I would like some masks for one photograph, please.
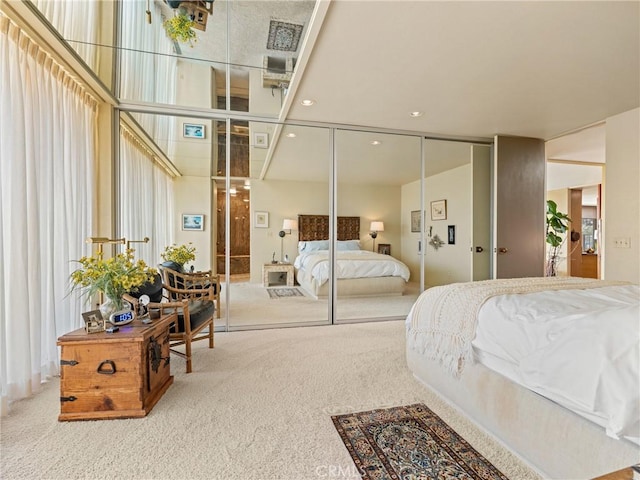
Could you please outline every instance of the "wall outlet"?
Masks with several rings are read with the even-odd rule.
[[[619,238],[614,238],[614,247],[617,248],[631,248],[631,239],[629,238],[617,237]]]

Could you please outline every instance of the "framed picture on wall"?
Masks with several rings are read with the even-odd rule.
[[[257,211],[255,212],[254,223],[254,227],[257,228],[268,228],[269,218],[269,213],[267,212],[261,211]]]
[[[204,229],[204,214],[182,214],[182,230],[203,231]]]
[[[416,210],[418,211],[411,211],[411,232],[419,232],[421,231],[420,210]]]
[[[446,220],[447,216],[447,211],[446,200],[440,200],[436,201],[431,201],[431,220]]]
[[[391,255],[391,245],[389,244],[379,244],[378,247],[378,253],[380,254]]]
[[[186,138],[205,139],[205,124],[199,124],[183,123],[183,137]]]

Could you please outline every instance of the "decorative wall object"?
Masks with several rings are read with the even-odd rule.
[[[268,228],[269,220],[269,212],[257,211],[255,212],[254,223],[254,227],[257,228]]]
[[[182,214],[182,230],[187,230],[204,231],[204,214]]]
[[[438,235],[439,234],[435,234],[428,243],[437,251],[439,248],[445,244],[445,242],[440,239]]]
[[[183,137],[186,138],[205,139],[205,124],[199,124],[183,123]]]
[[[451,245],[455,244],[455,225],[449,225],[448,228],[448,244],[452,244]]]
[[[254,146],[258,148],[268,148],[268,134],[266,133],[254,133]]]
[[[440,200],[436,201],[431,201],[431,220],[446,220],[447,216],[447,211],[446,200]]]

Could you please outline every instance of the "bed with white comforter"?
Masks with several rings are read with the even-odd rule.
[[[407,318],[407,356],[410,367],[419,380],[438,391],[544,473],[555,478],[585,478],[602,474],[638,462],[640,458],[640,299],[640,286],[573,278],[536,278],[477,282],[436,287],[425,291],[417,300]]]
[[[336,276],[338,283],[338,296],[394,295],[402,294],[405,285],[409,278],[409,268],[403,263],[392,256],[361,250],[357,241],[338,241],[336,255]],[[329,265],[329,258],[328,241],[314,241],[312,242],[299,242],[299,253],[294,262],[297,281],[306,291],[316,297],[328,296]]]

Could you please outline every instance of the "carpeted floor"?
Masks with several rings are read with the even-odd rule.
[[[364,480],[399,479],[454,480],[463,478],[473,480],[507,480],[507,478],[425,405],[421,404],[410,405],[342,415],[332,417],[335,426]]]
[[[505,450],[491,440],[415,380],[405,365],[404,322],[393,321],[327,326],[216,333],[216,348],[210,351],[202,341],[194,347],[194,373],[184,374],[184,360],[173,355],[171,359],[175,382],[146,418],[138,419],[58,423],[59,403],[59,382],[57,378],[50,381],[38,395],[12,404],[10,415],[0,421],[0,479],[161,479],[268,480],[355,479],[360,477],[333,424],[331,416],[366,410],[423,402],[509,478],[525,480],[539,478]]]

